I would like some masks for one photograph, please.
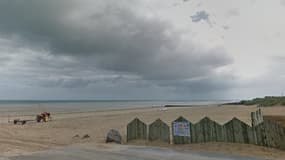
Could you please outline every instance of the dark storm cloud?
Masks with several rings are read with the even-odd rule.
[[[72,88],[85,87],[89,85],[90,81],[84,79],[76,78],[74,79],[59,79],[49,80],[43,79],[45,80],[38,80],[39,84],[38,85],[50,88],[50,87],[54,88],[52,87],[60,87],[58,86],[65,88]]]
[[[0,3],[0,34],[7,37],[18,36],[22,44],[31,48],[37,49],[41,48],[53,56],[66,56],[71,57],[76,60],[76,63],[68,61],[60,62],[56,63],[56,58],[48,59],[49,57],[33,59],[33,66],[44,67],[49,69],[44,69],[46,74],[57,73],[52,76],[66,75],[62,78],[57,78],[46,81],[42,81],[43,86],[55,86],[57,85],[66,87],[83,86],[87,86],[91,83],[96,83],[97,81],[85,75],[95,74],[97,70],[101,70],[120,75],[133,75],[149,83],[153,82],[160,86],[171,86],[175,87],[180,85],[189,88],[206,86],[211,89],[226,88],[229,86],[223,84],[224,79],[220,79],[215,76],[203,79],[203,82],[196,82],[187,80],[208,75],[214,75],[215,69],[232,63],[232,60],[222,48],[209,49],[196,45],[191,42],[185,44],[181,39],[183,33],[176,31],[172,25],[155,17],[148,17],[132,8],[138,7],[135,3],[127,0],[121,2],[115,1],[81,1],[65,0],[52,0],[44,1],[34,0],[20,1],[2,0]],[[209,22],[209,16],[204,10],[191,17],[193,22],[198,22],[204,20]],[[74,75],[74,72],[82,72],[87,70],[91,72],[81,75]],[[93,6],[92,10],[88,10],[88,6]],[[165,80],[171,81],[171,83],[165,83]],[[129,5],[122,5],[125,1]],[[130,81],[126,78],[121,78],[123,79]]]
[[[144,54],[151,54],[162,46],[170,47],[177,37],[171,34],[173,41],[165,35],[168,28],[167,24],[157,19],[149,19],[138,15],[129,9],[118,6],[118,2],[111,3],[112,1],[106,2],[106,5],[96,8],[97,3],[92,3],[95,7],[97,11],[89,12],[79,11],[73,7],[76,5],[74,1],[64,0],[57,1],[53,0],[49,1],[39,1],[35,0],[23,1],[15,1],[13,2],[4,0],[0,2],[0,19],[2,23],[0,28],[3,33],[14,34],[18,34],[24,38],[29,40],[33,43],[42,43],[55,53],[80,54],[84,53],[101,54],[113,54],[113,52],[134,56],[139,56],[144,49]],[[79,17],[76,17],[77,11]],[[65,6],[66,3],[70,5]],[[80,12],[83,12],[84,16]]]

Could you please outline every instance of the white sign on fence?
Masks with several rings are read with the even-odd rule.
[[[188,122],[174,122],[173,125],[174,136],[179,136],[190,137],[190,123]]]

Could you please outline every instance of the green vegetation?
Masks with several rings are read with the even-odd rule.
[[[240,101],[239,105],[240,104],[245,105],[250,105],[267,106],[273,106],[280,105],[285,106],[285,97],[283,96],[284,97],[280,97],[266,96],[268,97],[261,98],[257,98],[250,100],[246,100]]]

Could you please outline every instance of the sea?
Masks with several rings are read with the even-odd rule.
[[[0,108],[20,108],[31,107],[62,108],[69,109],[92,110],[104,110],[123,109],[136,108],[157,107],[162,107],[166,105],[198,106],[200,105],[221,104],[226,103],[233,102],[236,100],[0,100]]]
[[[220,105],[212,105],[215,104],[221,104],[230,102],[234,102],[231,100],[172,100],[0,100],[0,124],[17,118],[20,119],[28,119],[32,117],[37,114],[44,112],[49,112],[53,115],[57,114],[78,113],[83,113],[97,111],[119,110],[128,109],[151,108],[160,108],[166,105],[176,105],[187,106],[198,107],[202,105],[209,105],[214,107]]]

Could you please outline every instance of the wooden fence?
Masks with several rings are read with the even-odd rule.
[[[252,123],[252,127],[236,118],[234,118],[228,122],[223,125],[221,125],[207,117],[194,124],[189,121],[183,117],[180,117],[171,123],[172,137],[172,143],[175,144],[205,143],[208,142],[221,142],[238,143],[253,144],[263,146],[272,147],[285,150],[285,128],[276,122],[268,119],[264,119],[264,118],[260,110],[251,113]],[[171,143],[170,138],[170,127],[165,123],[159,119],[149,125],[148,132],[147,131],[147,125],[137,118],[127,125],[127,141],[138,139],[142,139],[152,141],[160,141],[164,142]]]

